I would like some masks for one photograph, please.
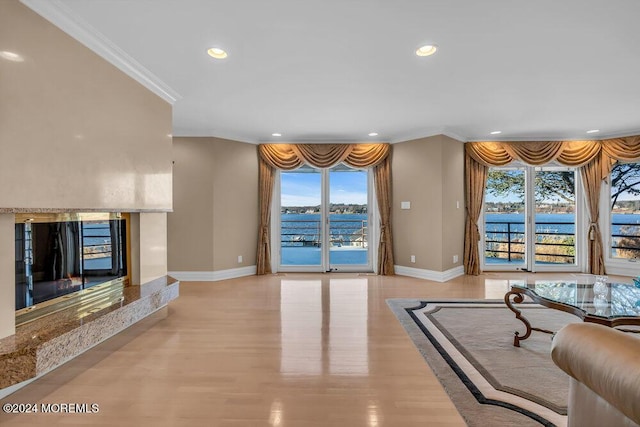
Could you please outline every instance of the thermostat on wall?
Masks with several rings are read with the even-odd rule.
[[[401,209],[409,209],[411,208],[411,204],[410,201],[402,201],[401,204]]]

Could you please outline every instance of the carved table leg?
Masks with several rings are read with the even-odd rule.
[[[517,319],[523,322],[526,328],[526,332],[521,338],[518,331],[514,331],[514,346],[520,347],[519,342],[526,339],[530,336],[532,331],[537,331],[553,335],[555,332],[539,328],[532,327],[529,321],[523,316],[522,317],[521,311],[514,307],[513,304],[514,303],[522,303],[524,299],[524,294],[517,291],[511,290],[504,296],[505,303],[510,310],[515,313]],[[510,298],[513,294],[513,303],[512,302]]]
[[[511,311],[515,313],[517,319],[522,321],[526,328],[526,332],[521,338],[518,331],[514,331],[514,346],[520,347],[519,342],[528,338],[531,334],[532,328],[529,322],[526,318],[521,315],[521,311],[514,307],[511,301],[510,297],[514,295],[513,302],[518,303],[522,303],[524,299],[524,295],[516,291],[511,290],[505,294],[504,300],[506,305]]]

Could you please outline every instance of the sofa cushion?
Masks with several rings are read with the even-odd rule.
[[[622,332],[612,328],[592,323],[574,323],[566,326],[559,331],[554,338],[551,353],[553,361],[569,375],[587,387],[636,423],[640,425],[640,340],[634,334]]]

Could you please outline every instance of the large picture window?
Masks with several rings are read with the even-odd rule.
[[[371,271],[373,267],[370,250],[370,209],[372,176],[368,170],[352,168],[342,164],[328,168],[314,168],[306,165],[294,170],[280,172],[279,193],[280,205],[274,208],[280,211],[279,233],[276,228],[271,234],[280,237],[274,243],[274,247],[279,249],[279,271]]]
[[[578,220],[576,209],[579,205],[576,201],[576,184],[578,175],[575,168],[557,165],[538,167],[514,164],[509,167],[497,167],[488,169],[484,210],[484,269],[539,271],[557,269],[579,269],[579,263],[576,255]]]
[[[611,259],[618,260],[633,260],[640,259],[640,163],[618,163],[613,167],[610,177],[610,236],[609,254]]]

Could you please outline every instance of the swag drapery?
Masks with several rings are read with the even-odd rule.
[[[605,274],[602,237],[598,223],[599,217],[599,198],[602,181],[607,178],[614,164],[618,161],[640,161],[640,135],[596,141],[555,141],[533,142],[470,142],[465,145],[465,167],[466,211],[464,264],[465,274],[478,275],[480,271],[478,243],[480,239],[478,228],[478,221],[484,196],[488,168],[492,166],[503,166],[517,160],[530,165],[541,165],[554,161],[567,166],[579,167],[581,174],[590,217],[588,233],[589,272],[593,274]]]
[[[344,163],[355,168],[373,168],[376,195],[380,213],[380,238],[378,254],[378,275],[394,275],[394,266],[392,237],[390,221],[391,209],[391,189],[390,144],[263,144],[258,146],[259,156],[259,199],[260,219],[257,256],[257,274],[261,275],[271,273],[270,228],[272,196],[276,169],[285,170],[293,170],[306,163],[318,168],[328,168],[340,163]]]

